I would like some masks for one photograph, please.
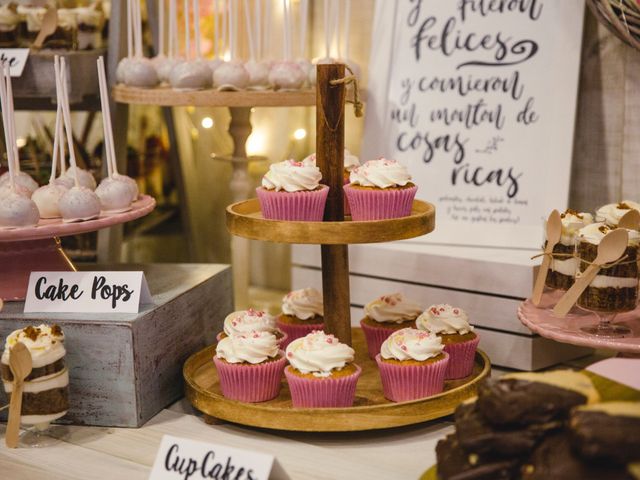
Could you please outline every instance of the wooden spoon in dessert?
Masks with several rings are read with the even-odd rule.
[[[618,223],[618,228],[625,228],[631,230],[640,230],[640,212],[632,208],[630,211],[623,215],[620,219]]]
[[[626,250],[628,243],[628,232],[624,229],[615,229],[604,236],[598,246],[596,258],[593,262],[576,280],[574,284],[564,295],[558,302],[553,311],[556,316],[564,317],[577,301],[580,296],[597,275],[603,265],[620,259]]]
[[[45,40],[56,31],[58,23],[57,9],[51,7],[47,9],[43,18],[40,30],[37,36],[32,45],[32,48],[36,49],[40,49],[43,45]]]
[[[9,359],[10,368],[13,375],[13,383],[9,411],[9,416],[6,429],[5,443],[8,448],[16,448],[18,444],[20,423],[21,416],[24,381],[32,371],[32,359],[30,353],[23,343],[19,342],[11,348]]]
[[[557,210],[553,210],[549,216],[546,225],[546,243],[542,262],[537,275],[532,295],[532,303],[537,306],[540,303],[547,275],[551,262],[553,250],[556,244],[560,241],[562,226],[560,214]]]

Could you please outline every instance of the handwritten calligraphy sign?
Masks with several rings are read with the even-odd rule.
[[[542,218],[553,208],[564,209],[567,203],[577,94],[584,2],[579,0],[400,0],[377,2],[369,77],[369,92],[362,158],[390,157],[398,159],[408,167],[419,189],[417,196],[435,203],[438,214],[437,230],[424,240],[446,243],[538,248]]]
[[[0,64],[8,63],[11,77],[20,77],[22,74],[28,59],[30,51],[28,48],[12,48],[8,49],[0,49]]]

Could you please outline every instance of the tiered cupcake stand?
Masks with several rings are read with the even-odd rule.
[[[446,382],[444,392],[428,398],[395,404],[384,398],[377,365],[369,358],[362,330],[350,326],[348,244],[384,242],[410,238],[430,233],[435,227],[435,210],[432,204],[415,200],[411,216],[388,220],[360,222],[345,220],[343,210],[343,170],[345,85],[330,82],[344,78],[344,65],[320,65],[318,69],[317,114],[317,159],[324,181],[330,188],[323,222],[276,221],[263,219],[257,198],[236,203],[227,208],[227,227],[233,235],[264,241],[321,245],[325,322],[327,331],[334,334],[343,342],[352,345],[356,352],[355,363],[363,368],[358,382],[354,406],[346,408],[309,409],[292,407],[289,391],[285,381],[280,394],[275,400],[254,404],[228,400],[221,393],[217,373],[212,360],[215,353],[215,344],[189,357],[183,368],[186,396],[196,408],[211,417],[244,425],[292,431],[353,431],[379,429],[419,423],[450,414],[460,402],[475,395],[477,383],[491,372],[489,360],[483,352],[478,351],[473,372],[468,378]]]
[[[553,309],[564,293],[563,291],[555,291],[549,290],[543,294],[540,305],[535,307],[529,298],[519,306],[518,315],[521,322],[534,332],[544,337],[563,343],[599,349],[612,350],[624,355],[640,355],[640,306],[634,310],[618,314],[615,319],[615,324],[623,324],[631,329],[629,336],[609,338],[601,337],[583,332],[580,328],[597,324],[599,319],[595,313],[584,310],[576,306],[563,319],[553,315]]]
[[[75,267],[61,248],[59,237],[74,235],[91,232],[110,227],[134,220],[149,214],[154,209],[156,202],[151,196],[143,195],[132,205],[132,209],[126,212],[112,215],[102,215],[96,219],[84,222],[70,223],[64,223],[61,219],[41,220],[36,227],[31,227],[0,230],[0,299],[7,301],[16,301],[25,299],[30,273],[34,271],[75,271]]]

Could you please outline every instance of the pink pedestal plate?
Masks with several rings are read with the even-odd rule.
[[[90,221],[74,223],[63,223],[60,219],[48,220],[41,220],[37,226],[7,230],[0,230],[0,299],[9,301],[24,300],[26,292],[31,271],[75,271],[75,267],[61,248],[59,238],[60,237],[90,232],[127,222],[145,216],[155,208],[156,202],[152,197],[143,194],[132,206],[131,210],[123,213],[110,215],[102,215],[98,218]]]
[[[622,324],[630,328],[631,332],[628,336],[617,338],[598,337],[581,331],[581,327],[595,325],[599,322],[599,317],[594,313],[575,307],[563,318],[556,317],[552,310],[564,292],[560,291],[547,291],[543,295],[540,305],[536,308],[529,298],[519,306],[518,315],[521,322],[534,332],[542,336],[559,342],[600,349],[606,349],[628,354],[640,355],[640,306],[634,310],[618,314],[615,319],[614,324]]]

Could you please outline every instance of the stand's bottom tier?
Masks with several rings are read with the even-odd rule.
[[[276,399],[261,403],[245,403],[226,399],[222,396],[217,372],[212,360],[215,350],[215,345],[210,346],[189,358],[184,366],[185,392],[194,407],[208,415],[219,419],[250,426],[292,431],[357,431],[388,428],[419,423],[452,414],[456,406],[463,401],[476,395],[477,383],[490,373],[490,361],[483,352],[478,351],[472,375],[463,379],[445,382],[445,391],[438,395],[410,402],[394,403],[384,398],[379,373],[375,361],[369,358],[363,332],[358,328],[352,328],[353,347],[356,351],[355,363],[363,369],[358,381],[354,406],[347,408],[308,409],[292,407],[290,393],[284,377],[281,393]]]

